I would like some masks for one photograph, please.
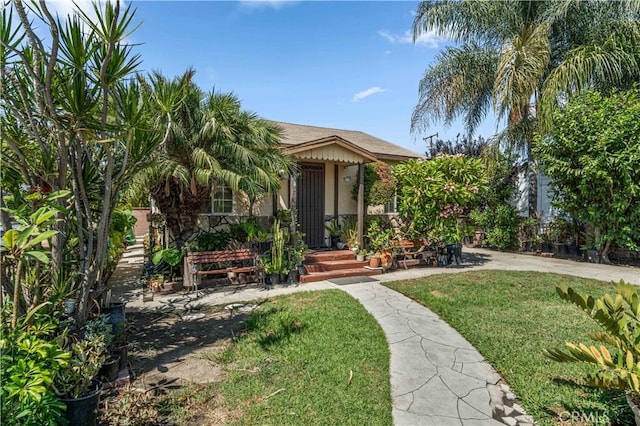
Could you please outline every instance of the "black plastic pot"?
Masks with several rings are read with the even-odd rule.
[[[114,303],[107,307],[101,308],[101,313],[108,315],[108,319],[107,322],[112,325],[113,335],[118,336],[124,331],[125,317],[125,303],[119,302],[118,303]]]
[[[337,250],[337,245],[339,240],[339,236],[335,236],[331,235],[330,237],[330,241],[331,249],[336,250]]]
[[[291,284],[297,284],[299,281],[299,275],[297,269],[289,271],[288,276],[288,283]]]
[[[276,285],[280,283],[280,274],[278,273],[271,273],[270,275],[269,273],[269,278],[271,285]]]
[[[260,253],[263,254],[270,250],[271,250],[272,244],[272,242],[271,241],[268,241],[264,242],[259,242],[258,245]]]
[[[128,365],[128,346],[126,343],[115,347],[112,352],[114,356],[120,357],[119,358],[119,370],[127,369]]]
[[[108,382],[112,382],[116,380],[118,376],[120,370],[119,366],[120,356],[113,356],[108,358],[102,366],[99,373],[99,377],[104,381]]]
[[[568,251],[569,255],[574,256],[580,256],[580,247],[574,244],[570,244],[572,245],[568,245]]]
[[[97,421],[98,405],[101,391],[103,386],[101,382],[96,381],[91,383],[93,391],[84,397],[72,399],[60,399],[66,406],[64,414],[70,425],[75,426],[95,426]]]

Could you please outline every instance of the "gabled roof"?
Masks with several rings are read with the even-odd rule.
[[[373,153],[378,159],[385,160],[402,160],[421,157],[421,155],[394,144],[360,131],[337,129],[280,122],[273,122],[283,130],[282,144],[288,152],[294,146],[316,143],[320,141],[326,141],[339,138],[339,140],[345,141],[367,152]]]
[[[346,149],[359,156],[364,160],[375,161],[378,159],[375,154],[352,143],[338,136],[334,135],[323,138],[302,143],[295,145],[286,145],[283,151],[288,154],[295,154],[314,149],[318,149],[326,146],[335,145]]]

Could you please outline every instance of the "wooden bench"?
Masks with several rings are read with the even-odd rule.
[[[257,253],[252,248],[199,252],[189,252],[184,259],[184,282],[186,286],[194,288],[196,292],[203,276],[224,275],[229,276],[230,273],[255,273],[263,269],[257,263]]]
[[[430,250],[428,250],[428,242],[425,240],[418,241],[410,240],[392,240],[392,244],[394,259],[397,262],[402,262],[405,269],[408,269],[407,262],[409,260],[414,259],[419,256],[428,264],[432,264],[437,266],[437,253]]]

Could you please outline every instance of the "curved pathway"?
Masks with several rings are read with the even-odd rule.
[[[114,295],[127,303],[127,310],[214,304],[219,305],[270,297],[303,291],[337,288],[345,291],[358,300],[377,320],[386,334],[390,350],[390,370],[393,406],[393,420],[396,425],[472,426],[500,425],[493,417],[496,410],[500,419],[502,410],[511,412],[508,424],[528,425],[533,423],[529,416],[521,416],[520,407],[511,402],[507,408],[497,404],[514,397],[502,385],[498,386],[500,377],[469,342],[430,310],[399,293],[383,286],[376,281],[394,281],[438,274],[487,269],[553,272],[608,281],[624,280],[640,286],[640,268],[582,263],[573,261],[477,249],[465,249],[463,256],[464,264],[445,268],[420,268],[397,271],[377,276],[375,282],[365,282],[340,286],[328,281],[324,281],[294,286],[284,286],[269,290],[252,286],[244,288],[223,288],[198,297],[174,295],[157,298],[150,302],[143,302],[141,286],[138,282],[139,268],[133,267],[141,263],[141,246],[133,246],[118,265],[137,273],[128,280],[116,273],[112,280],[121,284],[114,288]]]
[[[376,283],[365,283],[342,286],[344,290],[358,300],[377,320],[386,334],[390,349],[390,370],[393,406],[393,419],[395,425],[436,425],[440,426],[499,425],[493,418],[488,384],[497,385],[500,377],[475,349],[455,330],[428,309],[397,292]]]

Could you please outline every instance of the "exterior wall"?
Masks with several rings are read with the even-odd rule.
[[[150,213],[151,209],[149,208],[134,208],[132,211],[133,216],[137,219],[134,229],[134,235],[137,237],[143,236],[149,233],[149,223],[146,216]]]
[[[338,212],[340,216],[357,214],[357,201],[351,198],[352,187],[356,184],[358,174],[358,164],[338,164],[337,172],[338,182]],[[214,216],[201,215],[198,226],[203,230],[209,230],[214,227],[236,222],[249,216],[248,208],[249,204],[247,196],[237,191],[234,195],[234,215]],[[309,158],[304,158],[299,161],[306,162],[322,163],[325,167],[325,209],[324,214],[326,222],[334,217],[334,191],[335,161],[320,161]],[[254,203],[254,215],[260,217],[264,223],[268,223],[267,218],[273,215],[273,194],[266,194]],[[276,210],[290,208],[289,182],[287,178],[282,181],[281,187],[276,196]],[[378,215],[383,214],[383,206],[369,206],[366,214]],[[398,162],[387,162],[393,167]],[[338,146],[338,150],[349,152]],[[362,161],[361,157],[354,160]],[[328,153],[324,150],[322,156]],[[328,233],[325,238],[328,240]]]
[[[552,221],[561,213],[553,207],[551,203],[553,195],[550,187],[551,179],[538,171],[537,176],[537,194],[536,211],[539,212],[542,222],[547,223]],[[522,168],[519,172],[517,177],[516,190],[514,205],[519,212],[521,216],[526,217],[528,213],[529,181],[528,183],[526,168]]]

